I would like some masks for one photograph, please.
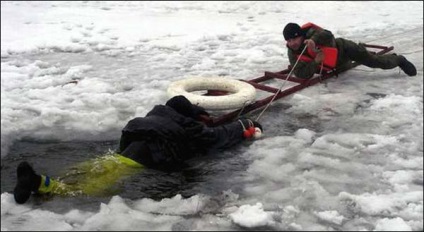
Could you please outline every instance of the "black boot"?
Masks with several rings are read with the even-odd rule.
[[[18,204],[22,204],[26,202],[29,198],[32,192],[33,191],[37,191],[39,186],[40,186],[41,180],[41,176],[36,174],[32,167],[26,162],[24,161],[19,164],[17,168],[17,183],[14,189],[14,198],[15,200]]]
[[[400,58],[399,67],[409,76],[415,76],[417,73],[417,71],[414,65],[403,56],[401,55],[398,57]]]

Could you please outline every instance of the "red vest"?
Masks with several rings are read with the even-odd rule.
[[[337,63],[337,58],[338,52],[337,48],[322,46],[317,45],[316,48],[318,48],[323,51],[324,55],[323,65],[323,69],[327,71],[331,71],[332,70],[336,67]],[[308,47],[307,50],[307,55],[297,55],[298,59],[302,61],[309,62],[313,61],[316,56],[316,52],[311,49],[313,48]],[[307,29],[312,28],[318,30],[323,30],[322,28],[310,22],[307,23],[301,26],[302,29]]]

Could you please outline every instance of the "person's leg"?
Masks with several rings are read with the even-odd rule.
[[[17,168],[17,183],[13,191],[15,200],[18,204],[22,204],[26,202],[29,198],[33,192],[36,193],[46,194],[47,193],[54,192],[63,194],[69,191],[69,187],[62,183],[61,183],[56,180],[44,175],[40,175],[36,174],[32,167],[29,163],[24,161],[19,164]]]
[[[120,140],[119,149],[118,153],[122,153],[131,143],[134,139],[132,133],[128,132],[124,132],[126,133],[122,133]]]
[[[153,159],[151,155],[152,153],[149,147],[145,141],[132,141],[120,154],[123,156],[135,161],[136,162],[145,166],[150,167],[154,167],[156,162]]]
[[[102,196],[116,194],[120,190],[116,188],[116,184],[121,180],[134,174],[139,172],[144,166],[128,158],[118,154],[109,154],[82,163],[75,167],[73,172],[64,177],[63,180],[65,183],[72,184],[74,191],[71,193],[76,195],[80,194],[92,196]]]
[[[401,58],[395,54],[388,54],[378,55],[370,53],[363,44],[359,43],[359,44],[349,40],[343,39],[343,47],[344,53],[349,59],[357,62],[364,65],[372,68],[391,69],[399,66]]]
[[[404,57],[405,56],[400,55],[400,60],[399,67],[409,76],[415,76],[417,73],[416,67],[409,61]]]
[[[41,180],[41,176],[36,174],[31,166],[26,162],[22,162],[18,165],[17,170],[17,183],[14,189],[14,197],[15,201],[19,204],[23,204],[24,203],[28,200],[30,196],[33,191],[37,191],[39,186],[40,186]]]
[[[72,168],[62,177],[55,179],[45,175],[36,174],[32,167],[26,162],[20,163],[17,169],[17,173],[18,179],[17,184],[14,190],[14,198],[17,203],[22,204],[28,200],[32,193],[67,196],[88,195],[93,196],[108,195],[111,193],[115,193],[113,188],[116,183],[121,179],[129,176],[140,171],[144,166],[130,159],[118,154],[108,154],[108,155],[84,162]]]
[[[171,156],[165,156],[162,149],[158,147],[157,143],[148,143],[144,141],[133,141],[121,154],[122,156],[141,164],[147,167],[167,172],[171,172],[179,170],[187,166],[183,161],[177,160]]]
[[[390,54],[377,55],[369,52],[364,45],[360,43],[358,44],[352,41],[341,38],[338,38],[338,43],[342,50],[338,52],[340,52],[350,59],[364,65],[372,68],[391,69],[398,67],[402,69],[408,76],[415,76],[417,73],[415,66],[402,55]]]

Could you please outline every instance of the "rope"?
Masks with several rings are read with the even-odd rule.
[[[244,109],[249,101],[245,101],[242,108],[241,109],[238,114],[236,118],[239,118]]]
[[[274,100],[276,97],[281,91],[288,79],[292,74],[301,57],[305,51],[307,47],[307,43],[296,61],[293,67],[290,71],[283,83],[277,92],[276,92],[271,100],[262,111],[258,116],[256,120],[257,122],[259,119],[269,106]]]

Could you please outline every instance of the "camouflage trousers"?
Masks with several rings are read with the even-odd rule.
[[[379,55],[373,54],[367,50],[363,43],[356,43],[350,40],[345,39],[341,38],[337,38],[336,41],[338,49],[338,66],[342,66],[347,65],[349,61],[354,61],[371,68],[392,69],[398,67],[400,61],[400,57],[395,54],[387,54]]]

